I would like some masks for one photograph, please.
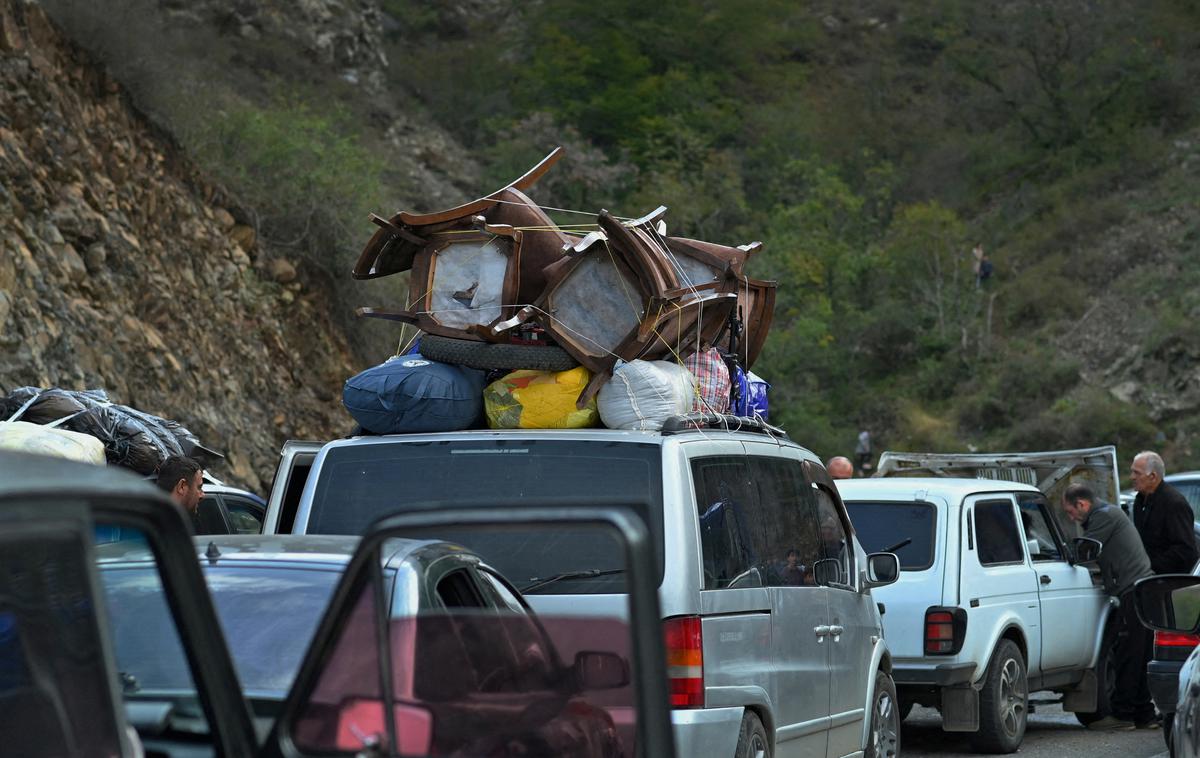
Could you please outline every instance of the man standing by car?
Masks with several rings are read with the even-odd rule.
[[[200,501],[203,497],[203,476],[200,464],[192,458],[183,456],[172,456],[164,460],[157,472],[156,483],[158,487],[169,494],[190,516],[194,527]]]
[[[1132,591],[1135,581],[1153,574],[1150,560],[1135,527],[1117,507],[1098,501],[1086,485],[1076,483],[1068,486],[1063,496],[1063,508],[1069,518],[1082,526],[1086,536],[1103,544],[1098,561],[1106,592],[1119,603],[1118,611],[1122,625],[1113,656],[1116,678],[1111,704],[1111,714],[1091,723],[1088,728],[1100,730],[1129,730],[1135,728],[1151,729],[1159,726],[1150,695],[1146,667],[1152,653],[1152,635],[1137,619]]]
[[[1144,451],[1134,457],[1130,471],[1136,495],[1133,506],[1133,519],[1155,573],[1190,573],[1199,556],[1195,540],[1193,512],[1185,497],[1175,488],[1163,481],[1166,469],[1162,459],[1156,452]]]

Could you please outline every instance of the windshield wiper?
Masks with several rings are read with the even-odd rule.
[[[591,578],[622,573],[625,569],[619,568],[611,569],[589,569],[563,572],[544,578],[534,578],[526,585],[519,588],[522,594],[563,580]]]
[[[889,547],[884,548],[879,552],[894,552],[906,546],[912,542],[912,538],[907,538]]]

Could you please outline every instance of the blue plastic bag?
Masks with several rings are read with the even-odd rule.
[[[484,375],[481,371],[430,361],[417,353],[394,357],[347,380],[343,390],[343,405],[364,430],[376,434],[454,431],[469,428],[480,418],[483,405],[482,394]]]
[[[738,386],[738,398],[734,413],[738,416],[768,420],[768,391],[771,385],[752,372],[747,373],[740,366],[736,368],[736,376],[734,380]]]

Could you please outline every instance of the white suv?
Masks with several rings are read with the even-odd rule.
[[[987,752],[1013,752],[1020,746],[1025,730],[1030,691],[1049,690],[1063,694],[1063,706],[1086,724],[1106,713],[1112,680],[1105,634],[1111,605],[1089,568],[1076,562],[1073,541],[1079,529],[1059,512],[1060,492],[1071,481],[1085,481],[1104,496],[1116,498],[1115,450],[1111,448],[1019,456],[884,456],[879,472],[889,478],[838,481],[838,486],[864,550],[896,552],[901,562],[901,580],[872,594],[885,606],[884,625],[903,717],[914,703],[940,708],[945,731],[971,732],[974,748]]]

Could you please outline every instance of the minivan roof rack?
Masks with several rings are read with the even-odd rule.
[[[700,430],[718,430],[732,432],[756,433],[784,439],[790,439],[783,429],[771,425],[759,418],[744,417],[728,414],[698,413],[671,416],[663,424],[661,434],[665,436]]]

